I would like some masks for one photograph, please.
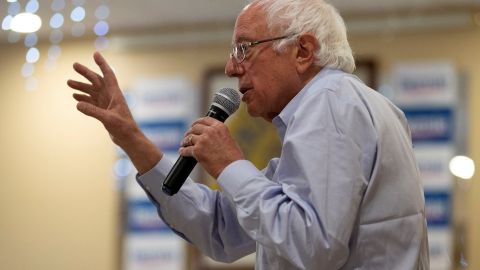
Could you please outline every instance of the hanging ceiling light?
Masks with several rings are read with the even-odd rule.
[[[35,32],[39,30],[42,24],[41,19],[38,15],[31,13],[19,13],[13,17],[10,23],[10,29],[13,31],[21,33],[31,33]]]

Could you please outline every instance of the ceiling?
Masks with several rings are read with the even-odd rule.
[[[119,30],[124,29],[153,28],[166,25],[176,25],[213,23],[234,21],[237,15],[241,10],[249,1],[247,0],[193,0],[143,0],[139,1],[121,0],[113,0],[108,3],[111,9],[111,15],[109,21],[114,29]],[[379,13],[406,12],[418,10],[436,10],[450,8],[459,8],[476,6],[480,7],[480,0],[329,0],[333,5],[338,8],[341,13],[345,15],[361,15],[373,13]],[[93,10],[100,0],[89,0],[87,5]]]
[[[169,28],[183,26],[226,24],[231,25],[239,12],[249,0],[141,0],[137,1],[125,0],[90,0],[84,1],[87,14],[84,22],[88,33],[92,33],[91,29],[97,20],[94,15],[95,8],[106,2],[110,9],[110,15],[107,20],[110,26],[110,34],[133,33],[140,31]],[[346,17],[364,16],[383,14],[387,14],[419,12],[428,12],[441,10],[476,9],[480,8],[480,0],[331,0],[330,2]],[[47,36],[50,31],[48,21],[53,14],[47,1],[39,0],[40,6],[38,13],[44,23],[39,33],[41,37]],[[4,0],[0,0],[0,21],[7,13],[8,3]],[[64,11],[67,15],[73,8],[73,1],[65,0],[66,4]],[[0,30],[0,42],[7,42],[7,31]],[[67,20],[62,28],[64,32],[69,31],[72,23]],[[23,7],[27,0],[18,0]]]

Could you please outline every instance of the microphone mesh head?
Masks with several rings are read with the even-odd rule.
[[[222,88],[221,90],[214,94],[213,103],[214,104],[223,109],[225,109],[225,114],[226,112],[229,116],[232,114],[239,108],[241,100],[240,97],[239,93],[235,90],[230,88]]]

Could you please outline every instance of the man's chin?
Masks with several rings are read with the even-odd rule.
[[[246,104],[246,108],[248,113],[251,117],[258,117],[260,116],[258,110],[255,109],[255,107],[248,103],[244,103]]]
[[[247,105],[247,112],[251,117],[256,118],[262,118],[267,121],[269,122],[273,121],[271,120],[276,116],[272,116],[263,114],[257,110],[254,109],[254,108]]]

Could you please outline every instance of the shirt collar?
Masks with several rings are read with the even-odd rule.
[[[282,142],[283,143],[284,138],[286,131],[287,126],[290,120],[295,112],[298,108],[304,96],[314,88],[313,85],[320,81],[328,74],[334,69],[326,65],[314,78],[312,78],[300,91],[284,108],[280,113],[280,114],[272,119],[272,122],[276,128]]]

